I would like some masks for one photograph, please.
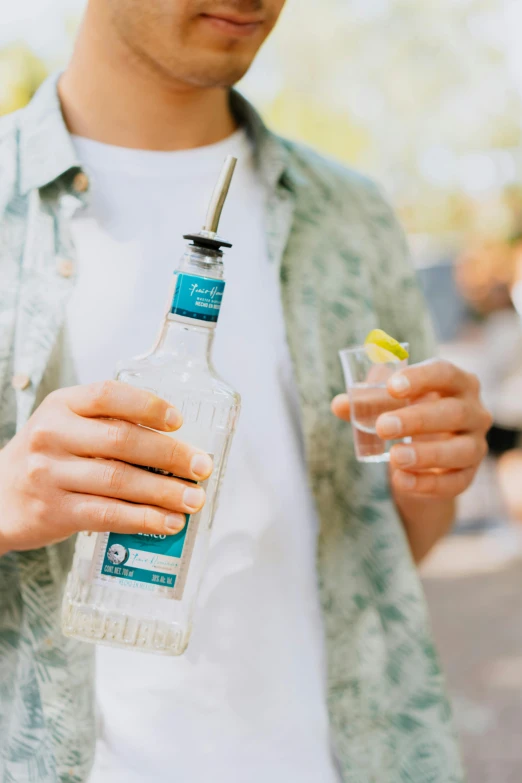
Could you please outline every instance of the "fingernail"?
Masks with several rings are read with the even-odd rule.
[[[410,381],[408,379],[404,374],[400,373],[396,373],[389,379],[388,384],[395,392],[399,393],[403,393],[410,389],[411,387]]]
[[[416,476],[410,473],[404,473],[400,475],[400,484],[402,489],[407,490],[412,490],[416,487],[417,480]]]
[[[379,434],[383,435],[390,438],[400,435],[402,430],[402,422],[398,417],[389,415],[384,415],[377,421]]]
[[[164,524],[167,530],[175,533],[180,531],[184,527],[186,523],[186,519],[185,515],[181,514],[171,514],[166,516]]]
[[[186,506],[191,509],[195,510],[199,509],[202,505],[205,498],[205,494],[203,490],[199,488],[194,488],[190,487],[185,490],[183,496],[183,501]]]
[[[173,429],[177,429],[181,426],[182,422],[182,418],[180,413],[173,407],[169,407],[166,413],[165,421],[168,428]]]
[[[193,474],[199,478],[206,478],[211,474],[213,467],[213,461],[206,453],[198,453],[193,456],[190,465]]]
[[[413,466],[416,462],[416,453],[414,448],[400,446],[402,447],[395,447],[393,450],[393,457],[395,462],[402,466]]]

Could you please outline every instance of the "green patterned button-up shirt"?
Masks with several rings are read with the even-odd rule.
[[[317,564],[328,659],[328,698],[333,745],[344,783],[462,783],[462,774],[443,682],[432,640],[423,595],[401,523],[391,500],[384,467],[356,463],[349,427],[330,414],[330,399],[343,388],[337,350],[359,342],[377,325],[411,344],[413,360],[425,358],[434,352],[431,330],[398,224],[374,183],[268,131],[247,101],[232,93],[233,108],[253,139],[259,175],[266,189],[268,254],[279,273],[289,346],[297,379],[310,480],[320,520]],[[64,311],[76,281],[63,273],[63,259],[75,260],[68,222],[87,195],[74,191],[80,167],[63,121],[56,89],[56,76],[45,83],[27,108],[0,120],[0,448],[10,440],[49,391],[74,382],[64,329]],[[93,682],[93,647],[62,637],[59,622],[61,596],[74,542],[33,551],[7,554],[0,561],[0,783],[82,783],[87,779],[94,750]],[[26,375],[27,385],[14,391],[12,377]]]

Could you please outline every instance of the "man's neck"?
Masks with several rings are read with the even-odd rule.
[[[236,124],[229,108],[228,90],[224,88],[201,88],[175,82],[135,56],[121,41],[107,41],[87,12],[68,68],[59,81],[58,90],[66,123],[71,133],[108,144],[131,148],[153,150],[175,150],[190,149],[218,142],[234,132]]]

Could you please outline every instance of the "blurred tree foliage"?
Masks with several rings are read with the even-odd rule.
[[[510,79],[502,23],[502,0],[323,0],[319,14],[315,0],[289,0],[282,25],[274,40],[280,74],[277,95],[264,100],[264,116],[282,133],[297,137],[362,168],[385,182],[411,230],[435,233],[443,231],[480,231],[483,224],[476,211],[477,202],[492,201],[492,191],[503,191],[502,172],[491,174],[491,187],[476,185],[477,171],[489,164],[478,156],[520,147],[522,139],[522,108],[520,94]],[[491,212],[487,230],[504,235],[511,220],[502,198]]]
[[[0,116],[21,108],[29,101],[36,90],[47,74],[47,69],[44,63],[23,43],[15,43],[0,50]]]
[[[370,145],[369,135],[365,130],[354,123],[346,113],[321,104],[313,97],[304,98],[295,93],[282,91],[273,101],[266,113],[271,126],[278,129],[284,129],[284,134],[293,138],[301,138],[311,145],[342,161],[349,162],[362,158]]]

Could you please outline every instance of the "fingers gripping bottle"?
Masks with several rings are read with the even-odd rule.
[[[168,536],[81,533],[78,537],[73,564],[67,583],[63,604],[62,625],[64,634],[86,641],[172,655],[182,654],[188,644],[196,596],[203,572],[211,527],[228,454],[240,407],[240,395],[217,375],[211,362],[211,348],[224,290],[222,247],[232,247],[217,235],[217,228],[236,162],[235,158],[228,157],[213,194],[203,231],[183,237],[190,241],[175,273],[172,303],[155,346],[150,353],[121,365],[117,377],[121,381],[150,391],[175,405],[184,416],[181,430],[171,435],[211,454],[214,462],[214,472],[204,484],[207,498],[203,510],[189,517],[181,533]],[[152,467],[142,466],[155,472],[166,473]]]

